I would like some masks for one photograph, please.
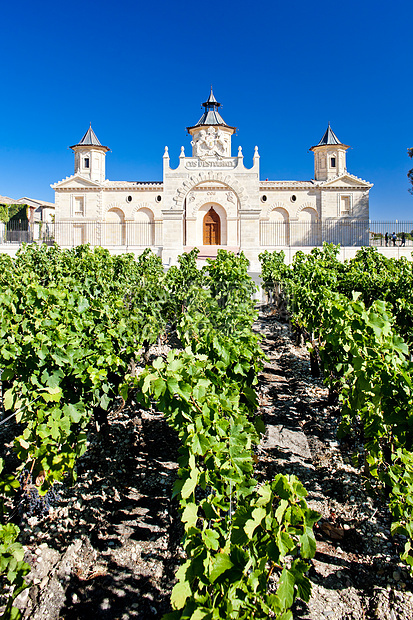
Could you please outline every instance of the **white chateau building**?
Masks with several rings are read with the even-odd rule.
[[[219,247],[237,252],[242,250],[250,260],[252,269],[256,266],[258,254],[266,249],[273,250],[288,246],[319,245],[323,240],[357,246],[368,243],[369,193],[371,184],[347,172],[346,153],[348,146],[340,142],[329,125],[320,142],[311,148],[314,154],[314,179],[306,181],[260,181],[260,157],[256,146],[251,168],[245,166],[241,146],[235,158],[231,151],[231,139],[236,129],[226,124],[219,112],[220,103],[215,100],[212,90],[204,105],[204,113],[196,124],[187,128],[191,138],[192,155],[187,157],[182,146],[177,169],[171,169],[167,146],[163,156],[163,181],[158,183],[106,180],[105,159],[109,148],[101,144],[90,126],[80,142],[70,147],[75,155],[74,174],[53,185],[55,192],[56,242],[63,246],[88,242],[109,247],[114,251],[129,251],[140,253],[147,246],[162,256],[164,264],[174,264],[179,254],[195,247],[200,248],[200,256],[214,256]]]

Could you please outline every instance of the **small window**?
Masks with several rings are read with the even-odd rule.
[[[84,198],[82,197],[75,197],[74,202],[74,216],[84,216]]]
[[[159,195],[157,195],[156,200],[158,202],[160,202],[162,199],[163,198]]]
[[[127,202],[132,202],[132,197],[130,194],[127,198]]]
[[[296,195],[292,195],[290,198],[291,202],[295,202],[297,199]]]
[[[333,157],[331,159],[331,167],[334,168],[336,167],[336,159],[337,158]]]
[[[341,196],[340,199],[340,209],[341,213],[340,214],[345,216],[351,214],[351,197],[349,196]]]
[[[90,165],[90,161],[89,158],[85,158],[84,161],[84,167],[88,169],[89,169]]]
[[[267,196],[265,195],[263,195],[261,199],[263,201],[261,202],[266,202],[267,200]]]

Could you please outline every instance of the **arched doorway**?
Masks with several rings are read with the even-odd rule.
[[[134,213],[133,234],[133,243],[137,245],[148,247],[154,244],[154,215],[151,209],[144,207]]]
[[[203,245],[220,245],[221,237],[221,224],[219,215],[216,212],[212,206],[204,217],[203,222]]]
[[[317,210],[311,207],[306,207],[299,212],[297,225],[298,229],[297,242],[298,245],[306,245],[317,246],[321,244],[321,227],[320,225]]]
[[[278,207],[269,213],[271,241],[273,242],[268,245],[283,246],[288,246],[290,242],[289,235],[289,215],[287,210],[282,207]]]
[[[115,207],[108,210],[105,217],[104,228],[104,235],[105,245],[124,245],[125,241],[125,219],[123,211],[119,208]]]

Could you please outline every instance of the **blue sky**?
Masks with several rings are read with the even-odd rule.
[[[313,177],[313,154],[307,150],[320,140],[329,122],[341,141],[352,146],[347,155],[348,171],[375,184],[371,191],[370,212],[372,219],[413,219],[413,196],[408,193],[407,171],[413,164],[407,155],[407,147],[413,147],[413,115],[412,44],[413,3],[396,0],[391,3],[366,0],[338,3],[331,1],[285,3],[276,1],[166,2],[99,1],[41,2],[16,1],[2,5],[0,129],[0,195],[55,200],[50,185],[73,173],[73,154],[67,147],[79,141],[90,123],[101,142],[113,151],[107,155],[107,177],[113,180],[162,180],[162,153],[168,144],[172,165],[177,164],[181,144],[190,155],[190,140],[184,129],[198,120],[212,84],[226,123],[239,128],[233,140],[233,154],[242,144],[245,165],[251,164],[255,144],[261,154],[261,178],[275,180],[306,180]]]

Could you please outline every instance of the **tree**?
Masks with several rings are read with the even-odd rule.
[[[0,221],[6,223],[26,205],[18,204],[0,204]]]
[[[413,168],[408,171],[407,175],[411,184],[413,185]],[[410,158],[413,158],[413,148],[408,148],[408,154]],[[408,190],[412,195],[413,193],[413,187]]]

